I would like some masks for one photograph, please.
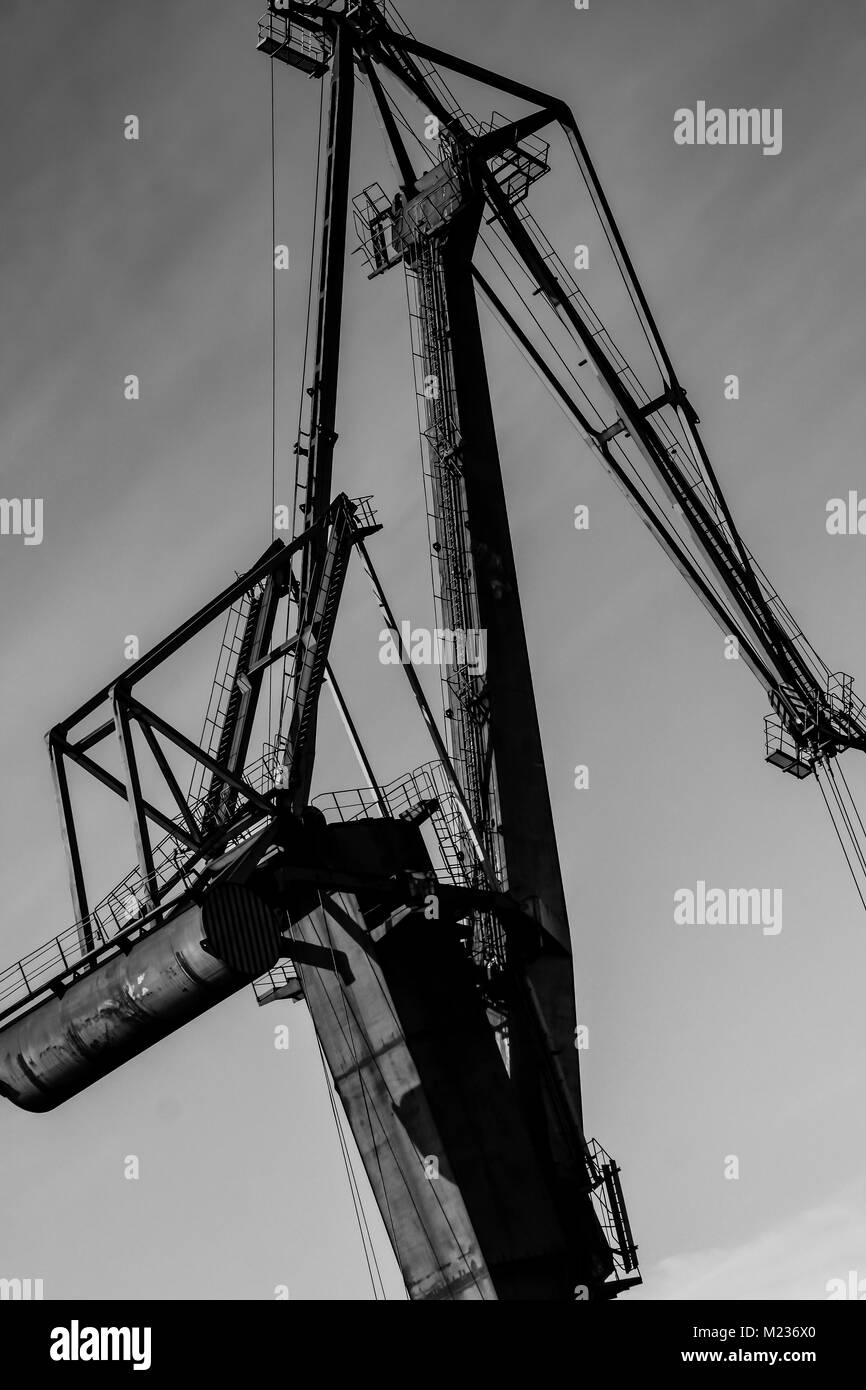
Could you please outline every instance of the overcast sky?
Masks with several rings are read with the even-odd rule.
[[[827,1281],[866,1268],[863,982],[866,977],[866,922],[814,785],[787,778],[763,762],[764,695],[743,665],[725,660],[719,632],[494,324],[485,320],[500,441],[574,940],[579,1017],[591,1030],[583,1064],[585,1124],[618,1159],[646,1283],[632,1298],[824,1298]],[[155,0],[136,6],[5,3],[0,14],[3,221],[0,463],[2,496],[45,499],[43,544],[1,536],[0,835],[5,965],[72,922],[43,733],[121,668],[126,634],[149,646],[254,560],[271,538],[271,214],[269,62],[256,51],[256,0]],[[583,14],[568,0],[403,0],[402,13],[418,36],[568,99],[579,120],[744,535],[829,666],[866,676],[862,602],[866,538],[827,536],[826,501],[866,487],[863,93],[866,23],[861,0],[594,0]],[[37,1117],[2,1106],[0,1135],[0,1277],[43,1277],[46,1297],[269,1298],[280,1283],[296,1298],[371,1298],[311,1026],[302,1005],[258,1009],[247,990],[54,1113]],[[429,622],[426,532],[402,273],[367,282],[358,256],[349,259],[337,487],[375,495],[384,529],[372,547],[399,617]],[[276,75],[278,240],[291,248],[291,268],[278,282],[278,496],[287,500],[309,264],[319,86],[280,66]],[[379,619],[360,581],[349,589],[334,663],[385,780],[427,758],[398,676],[377,666]],[[698,103],[784,110],[782,152],[676,145],[674,111]],[[784,928],[676,926],[672,896],[698,882],[783,890]],[[100,799],[91,804],[89,862],[105,887],[128,871],[133,855],[123,815]],[[172,698],[193,726],[201,721],[214,660],[209,652],[177,672]],[[549,236],[564,258],[590,235],[565,193],[545,193]],[[352,786],[355,770],[326,711],[317,787]],[[391,178],[362,97],[354,186]],[[480,118],[508,105],[475,87],[464,98]],[[576,533],[571,516],[579,503],[590,506],[590,530]],[[274,1026],[288,1020],[290,1051],[273,1049]],[[141,400],[123,400],[126,374],[140,376]],[[726,374],[740,375],[741,400],[724,400]],[[140,141],[123,140],[127,114],[141,117]],[[575,764],[590,766],[590,789],[573,790]],[[383,1249],[387,1288],[399,1297],[397,1269]],[[140,1181],[122,1176],[128,1154],[140,1157]],[[850,754],[849,781],[863,792],[866,776]]]

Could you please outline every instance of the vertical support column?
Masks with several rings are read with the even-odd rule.
[[[547,954],[526,967],[526,983],[533,1002],[528,1009],[516,1009],[511,1020],[512,1078],[528,1108],[541,1104],[546,1112],[552,1163],[559,1173],[565,1211],[577,1203],[586,1229],[576,1240],[585,1257],[595,1241],[594,1221],[582,1195],[583,1162],[573,1143],[584,1143],[578,1055],[574,1047],[576,1016],[569,927],[502,476],[471,262],[480,216],[480,207],[450,236],[442,251],[443,271],[468,520],[480,622],[487,633],[487,691],[490,714],[489,735],[492,744],[509,889],[561,947],[564,955]],[[541,1082],[540,1059],[545,1052],[556,1059],[558,1101]]]
[[[442,252],[454,382],[462,444],[461,452],[480,621],[487,634],[487,685],[492,739],[510,892],[537,914],[548,932],[570,953],[566,909],[512,545],[471,266],[471,255],[478,223],[474,220],[470,232],[451,235]]]
[[[49,733],[47,740],[52,777],[59,811],[61,834],[66,860],[75,921],[81,924],[79,933],[82,954],[89,952],[95,944],[87,897],[85,879],[67,779],[63,749],[57,743],[53,735]]]
[[[344,23],[337,25],[330,91],[325,199],[322,225],[314,374],[311,388],[312,404],[304,500],[306,528],[312,526],[326,514],[331,498],[339,371],[354,102],[354,51],[351,33]],[[323,573],[326,557],[327,531],[323,526],[321,536],[314,537],[304,552],[298,607],[298,645],[296,650],[292,683],[293,698],[297,701],[305,668],[311,659],[310,640],[315,641],[309,617]],[[301,754],[301,766],[292,772],[294,785],[301,789],[302,799],[309,792],[315,749],[317,710],[309,710],[306,744]]]

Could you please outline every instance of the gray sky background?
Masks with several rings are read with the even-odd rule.
[[[491,376],[576,954],[579,1016],[591,1029],[583,1066],[586,1126],[619,1160],[646,1284],[633,1298],[823,1298],[827,1280],[866,1269],[863,983],[866,922],[816,790],[763,764],[764,696],[745,667],[724,660],[720,634],[494,324],[489,327]],[[71,922],[43,733],[122,667],[126,633],[150,645],[252,561],[271,539],[271,219],[268,62],[255,51],[258,6],[250,0],[157,0],[138,6],[5,3],[0,16],[3,221],[0,492],[46,499],[44,544],[1,537],[0,835],[4,965]],[[596,0],[581,14],[566,0],[403,1],[402,13],[418,36],[568,99],[575,110],[744,535],[828,664],[866,677],[862,600],[866,539],[826,535],[825,502],[864,484],[864,96],[866,20],[860,0]],[[248,990],[51,1115],[0,1112],[0,1276],[43,1277],[47,1297],[269,1298],[280,1283],[297,1299],[371,1296],[311,1027],[301,1005],[258,1010]],[[368,283],[356,256],[349,266],[338,486],[375,495],[384,528],[373,550],[399,617],[430,621],[423,498],[401,272]],[[279,282],[280,483],[284,501],[298,397],[318,107],[317,85],[277,68],[279,238],[291,246],[292,268]],[[378,615],[359,581],[350,588],[334,662],[386,781],[427,757],[397,675],[378,667]],[[698,102],[784,109],[783,152],[675,146],[673,111]],[[783,889],[784,929],[674,926],[673,893],[696,884]],[[132,863],[124,816],[105,797],[93,802],[91,864],[106,888]],[[171,699],[194,727],[207,700],[214,656],[206,651],[178,674]],[[362,97],[355,185],[392,181]],[[353,786],[357,775],[326,712],[318,785]],[[587,234],[563,184],[545,228],[564,259]],[[272,1030],[284,1017],[292,1027],[289,1053],[274,1051]],[[140,375],[142,400],[123,401],[123,376]],[[121,138],[126,113],[141,116],[141,141]],[[742,400],[723,400],[726,373],[740,374]],[[590,765],[590,790],[573,791],[574,764]],[[590,505],[590,531],[573,531],[576,504]],[[476,90],[475,115],[508,107]],[[141,1180],[123,1180],[126,1154],[140,1156]],[[740,1157],[740,1180],[724,1180],[729,1154]],[[390,1292],[400,1295],[395,1266],[383,1252]],[[855,761],[848,778],[863,793],[866,777]]]

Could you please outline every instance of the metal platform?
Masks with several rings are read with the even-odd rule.
[[[172,904],[164,903],[161,910],[149,911],[142,905],[144,893],[140,872],[136,867],[93,907],[86,926],[80,921],[65,929],[0,973],[0,1020],[10,1016],[38,997],[50,992],[60,996],[72,981],[86,974],[109,956],[129,951],[132,945],[160,925]],[[176,873],[178,866],[178,844],[173,836],[167,835],[154,848],[154,866],[158,879],[163,882]],[[266,793],[277,785],[274,755],[264,756],[245,770],[245,777],[259,792]],[[259,827],[232,840],[231,848],[258,832]],[[197,814],[204,811],[207,800],[204,796],[192,807]],[[178,904],[184,895],[180,892],[177,899]]]
[[[198,876],[181,885],[174,901],[163,902],[162,909],[147,911],[142,904],[144,892],[139,869],[133,869],[92,908],[87,934],[81,921],[68,927],[0,973],[0,1020],[10,1017],[49,992],[59,996],[73,983],[113,956],[130,951],[133,945],[161,925],[168,910],[177,909]],[[390,814],[400,819],[423,805],[428,805],[437,875],[442,881],[458,885],[466,882],[467,851],[460,830],[460,818],[452,790],[440,764],[432,761],[380,789]],[[320,794],[314,802],[330,822],[357,820],[379,814],[375,794],[366,788]],[[262,757],[244,769],[244,781],[265,796],[280,784],[281,748],[268,745]],[[178,844],[171,834],[154,846],[154,865],[158,880],[163,883],[178,872]],[[258,1002],[268,1002],[261,995],[287,986],[287,980],[264,977]],[[225,850],[235,849],[261,831],[258,826],[230,840]],[[203,794],[191,807],[199,819],[207,810],[208,794]],[[278,993],[272,997],[295,997]]]
[[[791,736],[780,715],[765,716],[765,761],[800,779],[810,776],[812,772],[812,765],[804,748]]]
[[[314,32],[288,18],[268,13],[259,19],[259,39],[257,49],[274,59],[294,67],[312,77],[321,77],[328,71],[332,54],[331,44],[324,34]]]

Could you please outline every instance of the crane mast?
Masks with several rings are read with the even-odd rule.
[[[425,473],[438,614],[443,631],[457,635],[455,659],[443,668],[446,727],[451,754],[500,887],[507,887],[521,901],[537,900],[553,935],[567,945],[566,914],[522,615],[470,262],[485,200],[472,186],[468,164],[455,149],[418,192],[401,207],[394,228],[394,245],[402,250],[413,295],[418,338],[424,420]],[[432,212],[440,198],[448,204],[445,213]]]
[[[373,66],[383,19],[377,6],[350,6],[333,39],[332,82],[326,163],[316,359],[324,358],[329,327],[321,307],[327,304],[333,245],[342,246],[346,199],[345,162],[335,147],[350,88],[348,50],[355,47],[401,174],[402,186],[386,211],[368,196],[354,203],[376,274],[402,261],[409,277],[420,369],[429,512],[437,613],[451,645],[444,676],[446,744],[468,823],[457,830],[462,886],[469,891],[491,890],[517,903],[546,939],[543,966],[525,962],[497,911],[480,905],[460,927],[509,1067],[514,1110],[522,1127],[532,1113],[543,1118],[545,1163],[553,1164],[555,1203],[568,1209],[575,1244],[600,1248],[588,1195],[595,1177],[581,1122],[570,939],[476,302],[471,259],[486,202],[477,164],[458,127],[444,140],[446,156],[438,168],[417,176]],[[291,31],[319,19],[327,42],[328,18],[321,7],[298,6],[284,19],[264,20],[263,49],[295,66],[306,36]],[[484,145],[484,158],[497,156],[501,175],[522,158],[508,134]],[[310,444],[303,495],[326,501]],[[539,1027],[554,1077],[547,1085],[539,1080]],[[594,1283],[606,1260],[592,1255],[585,1278]],[[310,438],[315,440],[318,388],[314,382]],[[316,503],[304,508],[307,526],[317,520]],[[473,638],[484,634],[484,652],[472,651]],[[518,995],[531,990],[532,1009]],[[574,1286],[573,1271],[560,1288]]]

